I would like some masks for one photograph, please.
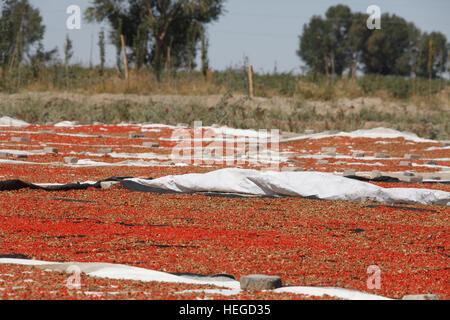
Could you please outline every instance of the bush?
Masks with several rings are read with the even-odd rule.
[[[408,80],[401,77],[387,77],[385,80],[385,88],[388,92],[392,94],[393,97],[401,99],[405,99],[411,95],[411,80]]]

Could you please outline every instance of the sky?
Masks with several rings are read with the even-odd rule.
[[[300,72],[303,63],[296,54],[299,44],[299,36],[303,27],[313,15],[324,15],[328,7],[338,4],[344,4],[350,7],[352,11],[366,12],[368,6],[373,5],[379,6],[382,13],[394,13],[414,23],[423,31],[441,31],[450,42],[450,0],[372,0],[368,1],[362,0],[339,1],[323,0],[226,0],[226,13],[220,17],[218,21],[208,25],[207,30],[210,43],[209,54],[210,64],[213,70],[222,70],[228,67],[242,65],[245,56],[257,72],[272,72],[275,68],[280,72]],[[46,29],[44,44],[47,50],[58,46],[61,57],[66,34],[72,39],[74,48],[74,56],[73,61],[88,65],[91,61],[94,65],[99,63],[98,32],[103,28],[108,31],[108,25],[90,24],[82,20],[81,30],[69,30],[66,26],[66,21],[70,15],[65,12],[70,5],[78,5],[83,12],[90,4],[92,0],[30,0],[31,4],[40,9]],[[111,66],[115,64],[115,47],[107,45],[106,63]]]

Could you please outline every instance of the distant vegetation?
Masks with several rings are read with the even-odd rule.
[[[228,100],[231,95],[247,96],[249,89],[247,69],[249,62],[221,71],[211,71],[208,59],[208,39],[205,32],[206,25],[220,17],[223,11],[223,0],[202,0],[198,1],[170,0],[159,2],[149,0],[129,1],[95,0],[85,14],[90,21],[107,21],[110,26],[109,34],[102,30],[97,41],[100,51],[100,65],[88,67],[72,62],[74,48],[68,35],[62,45],[64,57],[57,57],[57,49],[47,50],[41,45],[45,29],[38,9],[32,7],[27,0],[0,0],[0,92],[71,92],[89,95],[102,93],[152,95],[222,95],[225,102],[212,109],[201,104],[185,110],[179,105],[170,106],[173,114],[167,115],[166,106],[151,103],[140,107],[153,109],[143,111],[124,100],[107,110],[111,115],[104,114],[104,109],[85,110],[87,106],[68,101],[46,102],[31,100],[15,105],[9,102],[0,103],[0,114],[14,115],[26,120],[44,122],[62,119],[72,112],[81,119],[111,123],[119,121],[142,121],[187,122],[195,115],[206,122],[227,124],[239,127],[277,127],[286,130],[298,131],[310,126],[320,129],[351,129],[361,127],[364,121],[387,122],[401,129],[409,129],[430,137],[448,138],[449,134],[450,81],[444,77],[448,69],[449,46],[446,37],[439,32],[423,33],[414,25],[395,15],[383,14],[381,30],[368,30],[366,26],[367,15],[351,11],[347,6],[340,5],[329,8],[324,17],[314,16],[304,27],[299,39],[298,55],[308,66],[302,74],[282,73],[254,73],[254,91],[256,97],[292,97],[295,102],[290,111],[275,110],[258,118],[258,108],[243,110],[242,104],[236,106]],[[354,99],[362,97],[379,97],[387,101],[397,101],[401,104],[412,104],[439,114],[428,117],[422,115],[394,115],[365,108],[359,114],[325,115],[317,113],[305,102],[328,101],[332,105],[344,98]],[[105,45],[108,40],[116,46],[117,61],[115,68],[105,67]],[[195,66],[195,58],[199,50],[202,66]],[[125,70],[124,60],[129,63],[129,71]],[[60,103],[68,103],[67,110]],[[123,55],[124,46],[126,53],[126,61]],[[221,111],[222,106],[230,109]]]
[[[199,71],[162,72],[160,82],[149,70],[131,71],[129,80],[125,80],[122,74],[115,69],[107,68],[89,68],[78,65],[67,65],[63,62],[57,62],[40,68],[37,74],[34,66],[24,65],[9,72],[7,78],[0,79],[0,91],[13,93],[23,91],[70,91],[88,94],[108,93],[159,94],[205,95],[230,93],[235,94],[248,94],[247,69],[245,65],[221,71],[209,72],[207,79]],[[366,96],[380,96],[391,99],[418,99],[427,100],[439,93],[445,96],[450,94],[449,90],[450,80],[444,79],[408,78],[397,76],[365,75],[354,79],[343,77],[337,77],[329,79],[323,74],[309,74],[305,76],[288,73],[255,73],[254,78],[255,92],[256,96],[265,97],[281,96],[288,97],[296,97],[307,100],[325,100],[329,101],[341,98],[354,98]]]
[[[300,46],[298,52],[299,57],[306,62],[311,72],[342,76],[343,74],[348,73],[355,78],[357,70],[370,74],[433,78],[442,77],[448,70],[448,57],[449,45],[445,36],[439,32],[423,33],[412,22],[408,22],[399,16],[386,13],[381,16],[381,29],[369,30],[366,25],[369,16],[358,12],[351,12],[350,8],[344,5],[338,5],[328,8],[324,18],[320,16],[313,16],[308,24],[304,26],[300,39]]]
[[[27,0],[0,0],[1,7],[0,28],[2,35],[0,39],[0,91],[12,92],[23,90],[46,91],[73,91],[89,93],[131,93],[146,94],[161,93],[198,95],[231,93],[244,94],[248,93],[248,85],[246,65],[212,73],[209,67],[208,54],[208,40],[205,34],[205,26],[223,14],[223,0],[204,0],[198,1],[170,0],[159,2],[149,0],[129,1],[95,0],[85,14],[89,21],[107,21],[110,26],[109,38],[102,29],[97,42],[100,50],[100,65],[85,67],[72,63],[73,49],[71,39],[67,36],[63,46],[64,58],[57,58],[56,49],[46,51],[42,44],[45,29],[38,9],[32,7]],[[388,97],[403,99],[414,97],[430,97],[448,87],[448,80],[442,78],[448,68],[448,45],[446,37],[439,32],[423,33],[413,24],[395,15],[384,14],[381,20],[382,30],[370,30],[365,26],[368,15],[351,11],[347,6],[337,5],[329,8],[323,17],[314,15],[301,34],[298,55],[306,64],[309,70],[301,76],[287,73],[255,74],[255,95],[260,96],[298,96],[305,99],[331,100],[336,98],[383,94]],[[117,61],[115,69],[105,68],[105,41],[116,44]],[[194,62],[198,51],[200,51],[202,64],[198,73]],[[124,69],[123,48],[125,48],[130,70],[127,74]]]

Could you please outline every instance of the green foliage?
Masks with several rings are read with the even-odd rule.
[[[330,70],[332,70],[333,75],[335,74],[342,75],[343,71],[348,64],[350,52],[348,43],[349,41],[349,32],[352,22],[352,14],[349,8],[344,5],[337,5],[329,8],[325,14],[329,32],[327,36],[328,40],[328,47],[326,51],[329,52],[330,58]]]
[[[145,62],[147,52],[146,52],[148,44],[148,36],[147,32],[148,32],[147,28],[145,24],[142,24],[138,27],[136,36],[133,41],[134,41],[134,49],[135,61],[136,69],[139,70],[141,69]]]
[[[349,7],[342,5],[337,5],[329,8],[325,15],[325,19],[319,16],[313,16],[308,24],[303,26],[303,32],[300,38],[300,48],[297,52],[300,58],[306,62],[313,72],[342,75],[345,68],[349,66],[349,62],[352,52],[352,48],[349,36],[351,29],[354,34],[356,29],[352,29],[353,21],[353,17]]]
[[[202,26],[197,23],[194,20],[189,26],[187,31],[186,38],[186,65],[188,72],[192,72],[195,67],[195,59],[197,48],[196,49],[197,43],[197,41],[202,31]]]
[[[411,23],[408,23],[402,18],[395,15],[383,14],[381,18],[382,26],[382,30],[374,30],[366,41],[362,57],[362,61],[365,66],[364,70],[368,73],[376,73],[384,75],[411,75],[411,54],[417,43],[420,31]]]
[[[201,60],[202,64],[201,69],[203,76],[206,77],[207,76],[207,72],[209,69],[209,62],[208,55],[209,41],[205,33],[205,30],[203,30],[201,38]]]
[[[300,38],[300,49],[296,52],[300,57],[311,69],[312,73],[325,73],[326,68],[328,68],[328,64],[324,64],[328,54],[326,45],[325,44],[326,35],[328,34],[328,29],[324,20],[318,16],[313,16],[311,19],[309,24],[303,26],[303,32]]]
[[[418,49],[417,66],[416,75],[423,77],[430,77],[435,78],[445,72],[445,67],[447,63],[448,51],[447,39],[442,33],[438,32],[433,32],[431,33],[424,33],[421,38],[418,45]],[[430,52],[430,40],[432,44],[433,52]],[[431,63],[431,70],[429,70],[428,64],[429,60]],[[431,71],[431,74],[428,72]]]
[[[116,35],[121,34],[125,35],[126,45],[131,51],[130,60],[139,65],[143,63],[151,65],[159,81],[169,47],[174,58],[174,67],[178,68],[182,66],[192,67],[196,51],[196,46],[201,37],[200,27],[210,22],[218,19],[222,12],[224,0],[168,0],[164,1],[148,0],[125,1],[121,0],[92,0],[92,6],[88,8],[85,14],[88,21],[108,21]]]
[[[444,74],[448,55],[448,47],[447,40],[443,34],[436,32],[421,34],[420,30],[413,24],[398,16],[386,13],[381,16],[381,29],[375,30],[369,30],[366,26],[367,15],[358,12],[352,13],[347,6],[339,5],[330,7],[323,18],[319,16],[313,16],[308,24],[303,25],[303,31],[300,37],[300,47],[297,54],[307,65],[313,73],[324,73],[328,75],[333,72],[333,66],[336,74],[341,75],[346,69],[354,76],[359,66],[367,74],[374,74],[404,76],[409,76],[414,72],[419,76],[435,77]],[[403,85],[394,89],[396,96],[403,96],[406,89]],[[431,53],[429,44],[431,40],[433,44]],[[431,58],[431,67],[427,67]]]
[[[214,79],[217,85],[220,86],[226,87],[227,92],[232,92],[234,93],[239,92],[243,92],[248,93],[248,87],[247,70],[245,66],[241,68],[234,68],[228,67],[225,71],[221,72],[217,71],[214,72]]]
[[[54,61],[55,57],[57,53],[57,48],[53,48],[55,49],[49,51],[45,51],[42,42],[39,42],[35,53],[29,56],[29,66],[31,67],[34,79],[37,80],[41,74],[45,69],[45,68],[50,62]]]
[[[68,34],[66,37],[66,40],[64,46],[64,63],[66,67],[69,65],[70,61],[73,56],[73,44]]]
[[[400,99],[406,99],[411,97],[413,93],[413,84],[415,87],[415,94],[419,96],[429,96],[431,89],[431,94],[437,94],[443,89],[443,84],[441,80],[435,80],[430,83],[424,78],[420,78],[410,79],[402,77],[372,75],[368,75],[358,79],[358,85],[364,94],[369,95],[375,95],[380,91],[388,92],[392,97]],[[443,83],[446,85],[447,81]]]
[[[40,15],[39,10],[34,8],[30,5],[28,0],[5,0],[1,7],[0,22],[0,66],[6,67],[8,64],[10,67],[20,65],[26,55],[29,55],[31,50],[34,45],[43,39],[45,28],[42,24],[42,18]]]

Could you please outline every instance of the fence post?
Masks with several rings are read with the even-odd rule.
[[[128,63],[127,59],[125,43],[125,39],[123,35],[120,35],[121,41],[122,50],[124,66],[125,75],[125,79],[128,80],[129,76]]]
[[[250,98],[253,98],[254,96],[254,92],[253,75],[253,68],[250,64],[248,67],[248,71],[249,87],[249,94]]]

